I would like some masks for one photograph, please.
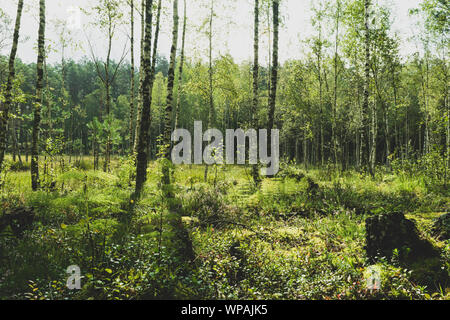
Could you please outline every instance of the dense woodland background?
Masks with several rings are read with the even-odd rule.
[[[214,0],[194,1],[160,1],[91,0],[91,8],[81,8],[95,22],[88,27],[97,30],[101,37],[78,43],[66,21],[46,21],[45,10],[53,1],[40,0],[39,5],[26,10],[39,10],[37,63],[23,63],[17,55],[21,50],[20,24],[36,23],[19,19],[0,8],[0,49],[8,54],[0,55],[0,177],[5,214],[10,208],[30,205],[40,207],[43,226],[54,225],[63,233],[69,225],[77,225],[90,234],[90,225],[103,219],[119,226],[123,237],[142,233],[142,224],[149,211],[156,214],[148,223],[156,229],[146,234],[157,239],[155,250],[161,255],[164,223],[174,236],[167,241],[183,241],[183,260],[193,250],[182,221],[189,207],[209,228],[219,228],[214,221],[223,213],[233,218],[240,207],[252,219],[235,222],[234,228],[245,227],[253,233],[252,210],[259,207],[257,217],[283,214],[287,212],[333,212],[355,210],[363,215],[389,211],[440,213],[448,210],[448,182],[450,159],[450,120],[448,62],[450,6],[446,0],[425,0],[409,14],[416,34],[409,41],[416,46],[418,52],[405,56],[402,52],[403,41],[392,29],[394,17],[390,3],[365,0],[313,1],[311,22],[314,32],[308,40],[300,43],[305,53],[304,58],[279,61],[279,33],[283,31],[283,0],[255,0],[248,16],[253,21],[254,48],[252,61],[237,62],[230,54],[216,54],[216,21],[229,1]],[[194,122],[199,120],[207,127],[221,130],[243,128],[279,129],[282,170],[275,178],[260,177],[256,166],[228,169],[224,166],[177,168],[170,164],[170,132],[177,127],[192,131]],[[263,286],[243,289],[238,280],[246,271],[239,269],[230,279],[232,290],[207,287],[192,292],[185,288],[200,288],[197,277],[187,284],[170,268],[163,278],[148,282],[140,297],[262,298],[321,298],[328,297],[367,298],[366,292],[324,289],[309,294],[301,293],[264,291]],[[101,259],[115,251],[104,233],[104,241],[89,236],[85,247],[91,258],[85,262],[94,278],[118,272]],[[64,201],[74,191],[79,202],[60,206],[58,212],[80,214],[78,218],[49,218],[44,210],[54,208],[51,201]],[[136,289],[131,281],[126,288],[111,289],[108,296],[85,290],[83,296],[135,298]],[[208,46],[202,55],[184,50],[192,32],[204,38]],[[195,29],[186,15],[186,7],[201,5],[207,14]],[[389,286],[381,297],[422,297],[414,285],[400,294]],[[90,188],[103,195],[115,192],[116,198],[85,206]],[[171,38],[172,46],[169,56],[161,55],[157,37]],[[345,217],[337,223],[347,223],[360,238],[361,216],[350,222]],[[14,281],[5,286],[6,297],[25,293],[24,284],[14,293]],[[117,41],[118,28],[128,29],[128,44]],[[86,55],[76,61],[65,53],[75,47]],[[160,19],[170,19],[171,32],[161,33]],[[104,40],[107,54],[101,57],[93,44]],[[32,291],[42,292],[30,270],[22,281],[33,279]],[[48,63],[46,58],[50,52],[60,54],[60,63]],[[267,208],[269,202],[279,204],[289,202],[289,209]],[[45,33],[50,27],[59,35],[58,39],[47,40]],[[236,197],[220,192],[222,182],[232,189]],[[368,194],[353,197],[357,184]],[[112,59],[111,50],[123,51],[120,59]],[[268,63],[257,59],[263,51],[270,57]],[[18,18],[24,9],[22,0],[18,4]],[[53,275],[61,273],[64,263],[54,269]],[[441,280],[440,295],[444,297],[446,288]],[[10,256],[8,271],[15,270]],[[211,189],[194,189],[204,183]],[[96,252],[96,240],[104,253]],[[268,226],[268,221],[259,221],[257,225]],[[437,285],[427,295],[440,291]],[[3,248],[17,245],[6,241]],[[266,233],[255,231],[257,239]],[[343,188],[339,179],[348,179]],[[296,188],[305,188],[302,197]],[[94,207],[98,216],[88,213]],[[241,246],[234,241],[230,248]],[[177,290],[180,280],[184,289]],[[234,225],[230,219],[221,222]],[[398,196],[385,196],[384,191]],[[135,37],[139,27],[141,38]],[[163,211],[168,214],[163,223]],[[196,249],[208,247],[203,243]]]
[[[370,13],[370,77],[368,106],[364,106],[365,64],[364,2],[360,1],[314,3],[313,24],[317,34],[302,45],[310,47],[310,54],[302,60],[287,61],[279,67],[278,91],[275,113],[275,127],[281,129],[281,150],[284,158],[302,163],[322,166],[332,162],[345,168],[363,165],[365,142],[360,138],[366,136],[372,165],[388,165],[394,160],[416,160],[424,155],[435,154],[443,162],[447,161],[449,123],[448,90],[448,5],[444,2],[427,2],[413,14],[419,15],[423,21],[417,28],[416,39],[412,39],[420,50],[411,56],[401,57],[399,52],[402,44],[391,28],[393,18],[389,7],[372,5]],[[103,57],[94,57],[94,62],[88,51],[84,60],[76,61],[62,55],[62,63],[44,66],[44,78],[42,120],[42,149],[49,147],[47,137],[62,143],[58,151],[68,154],[92,154],[95,148],[103,155],[105,142],[100,128],[107,116],[105,86],[100,77],[104,77]],[[268,128],[268,105],[271,76],[269,67],[260,67],[258,83],[258,107],[255,113],[251,113],[253,95],[252,62],[237,64],[230,55],[224,55],[212,61],[212,89],[209,85],[209,63],[186,52],[181,83],[175,75],[175,96],[179,97],[179,127],[192,130],[194,119],[207,123],[211,88],[214,102],[214,126],[220,129],[248,128],[254,114],[259,128]],[[135,128],[137,112],[130,114],[130,105],[132,98],[137,107],[139,84],[139,68],[135,66],[133,96],[130,92],[130,63],[125,61],[109,61],[110,73],[118,71],[110,85],[112,154],[127,155],[130,150],[130,125]],[[8,152],[14,155],[30,153],[32,118],[36,79],[36,64],[25,65],[18,60],[12,114],[8,135]],[[157,152],[157,139],[164,130],[169,60],[157,55],[151,112],[150,142],[151,156],[155,160]],[[261,6],[261,37],[267,36],[273,22],[264,17],[272,12],[263,0]],[[113,24],[125,24],[129,18],[126,3],[113,2],[120,16],[114,18]],[[0,80],[5,84],[8,76],[8,56],[2,57]],[[55,43],[58,47],[74,45],[60,25],[62,44]],[[136,24],[139,24],[139,7],[136,3]],[[101,64],[100,76],[96,69],[96,62]],[[181,64],[179,52],[176,64]],[[116,48],[123,45],[112,42]],[[273,48],[259,48],[266,51]]]

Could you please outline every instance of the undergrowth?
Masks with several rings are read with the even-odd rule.
[[[449,196],[446,191],[430,188],[420,176],[409,176],[404,172],[388,172],[370,177],[354,171],[343,172],[308,169],[286,164],[276,177],[262,180],[258,189],[252,183],[248,168],[240,166],[221,167],[204,182],[204,166],[180,166],[175,168],[172,188],[178,210],[188,231],[195,257],[188,262],[180,255],[178,243],[174,239],[170,208],[159,185],[158,164],[151,163],[142,201],[130,204],[130,195],[134,189],[132,161],[123,159],[114,163],[112,172],[106,173],[92,170],[91,163],[85,160],[56,173],[54,188],[31,193],[29,172],[19,170],[9,170],[0,189],[0,217],[13,208],[32,207],[35,214],[34,224],[19,238],[13,235],[9,227],[0,232],[0,299],[325,299],[449,299],[449,286],[426,287],[417,282],[414,274],[391,261],[381,261],[378,266],[382,271],[381,289],[372,291],[367,288],[365,275],[369,267],[364,250],[366,217],[384,212],[403,212],[416,221],[421,233],[440,248],[442,253],[442,269],[449,271],[449,242],[434,238],[431,231],[431,220],[449,209]],[[82,273],[82,290],[70,290],[66,287],[67,269],[71,265],[78,265]]]

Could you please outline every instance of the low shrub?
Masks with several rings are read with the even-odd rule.
[[[198,218],[201,225],[203,226],[212,225],[216,227],[228,221],[237,221],[239,216],[239,211],[237,207],[227,204],[224,199],[224,196],[216,189],[207,188],[203,187],[186,193],[183,197],[182,200],[185,215]]]

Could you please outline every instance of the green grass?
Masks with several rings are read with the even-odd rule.
[[[433,242],[442,252],[442,267],[449,271],[449,243],[434,239],[430,232],[432,220],[450,208],[449,193],[429,191],[420,177],[398,176],[392,173],[378,174],[372,178],[354,171],[342,172],[290,166],[288,175],[263,180],[259,189],[251,181],[249,168],[242,166],[210,166],[208,180],[204,182],[204,166],[176,166],[173,184],[176,198],[183,207],[179,212],[190,237],[195,255],[194,263],[186,263],[178,250],[169,212],[170,205],[160,187],[159,165],[155,162],[150,163],[143,199],[134,206],[134,214],[130,216],[130,196],[134,189],[132,164],[122,159],[114,159],[111,174],[92,170],[92,158],[85,157],[84,171],[78,167],[66,167],[62,173],[55,162],[55,174],[49,178],[56,182],[55,190],[31,191],[29,171],[8,171],[0,195],[0,215],[13,207],[32,206],[36,213],[36,222],[20,239],[13,238],[7,228],[0,236],[0,298],[31,299],[112,299],[179,298],[202,299],[449,299],[448,281],[444,288],[425,287],[416,281],[418,277],[391,261],[380,262],[383,280],[381,291],[370,292],[366,287],[364,274],[369,266],[365,256],[365,220],[368,216],[387,211],[401,211],[416,222],[423,236]],[[86,276],[81,292],[68,291],[65,287],[66,269],[71,264],[79,265]],[[420,266],[415,269],[425,274],[433,267]],[[318,188],[312,190],[308,178],[318,184]]]

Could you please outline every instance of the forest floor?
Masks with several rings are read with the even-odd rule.
[[[204,166],[177,166],[174,171],[173,189],[184,228],[188,235],[184,248],[192,248],[192,256],[180,249],[180,240],[170,221],[169,205],[160,187],[159,162],[149,164],[149,175],[142,199],[139,203],[130,205],[134,167],[130,160],[114,159],[110,173],[94,171],[92,159],[88,157],[69,165],[65,158],[65,169],[61,170],[61,161],[54,161],[41,176],[45,189],[32,193],[27,165],[21,166],[12,163],[2,178],[4,182],[0,190],[0,217],[13,208],[32,207],[35,214],[33,225],[16,235],[9,226],[0,231],[0,299],[310,299],[450,299],[450,242],[440,240],[433,235],[431,228],[433,219],[450,210],[450,192],[441,188],[432,188],[423,177],[379,170],[374,178],[353,170],[342,172],[332,169],[307,169],[294,165],[284,165],[276,178],[265,178],[257,189],[252,182],[250,168],[243,166],[210,166],[208,180],[204,183]],[[422,237],[428,240],[441,251],[441,259],[433,265],[406,266],[396,259],[382,259],[377,264],[381,271],[381,289],[368,291],[366,281],[369,264],[365,252],[365,221],[367,217],[384,212],[404,212],[407,218],[415,221]],[[72,264],[81,268],[81,290],[70,290],[66,287],[67,269]],[[445,275],[435,276],[436,269]]]

